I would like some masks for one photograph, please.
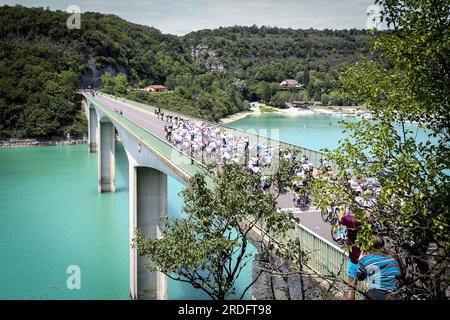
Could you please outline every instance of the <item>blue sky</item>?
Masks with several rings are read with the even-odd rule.
[[[29,7],[49,7],[53,10],[65,10],[71,5],[76,5],[80,8],[81,12],[92,11],[115,14],[129,21],[158,28],[161,32],[182,35],[192,31],[207,28],[215,28],[221,26],[244,25],[263,25],[290,28],[343,29],[356,28],[361,29],[366,27],[366,10],[375,0],[222,0],[173,0],[169,1],[141,0],[109,0],[60,0],[56,1],[42,0],[0,0],[0,4],[14,5],[19,4]]]

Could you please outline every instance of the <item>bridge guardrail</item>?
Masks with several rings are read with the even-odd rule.
[[[310,253],[308,262],[308,266],[319,274],[324,275],[331,274],[338,275],[342,280],[346,280],[347,274],[347,255],[345,251],[300,224],[296,224],[293,233],[292,238],[299,239],[304,249]]]
[[[337,275],[342,282],[336,284],[343,294],[348,288],[345,283],[348,281],[347,277],[348,267],[347,263],[348,255],[346,251],[300,224],[296,224],[295,229],[292,233],[291,239],[296,238],[300,240],[302,246],[308,253],[309,251],[307,266],[319,274],[324,276],[331,275]],[[365,291],[367,290],[367,282],[358,282],[357,286],[358,290]],[[364,296],[357,291],[356,296],[356,300],[363,300]]]
[[[323,276],[336,275],[342,280],[346,280],[347,274],[347,260],[348,254],[341,248],[302,225],[298,223],[295,223],[295,228],[293,229],[287,234],[285,239],[274,239],[270,234],[265,231],[263,231],[265,234],[275,240],[275,242],[286,241],[292,241],[296,239],[300,240],[301,248],[308,254],[307,259],[307,266],[312,270]],[[261,230],[267,230],[265,227],[265,223],[260,223],[257,227]],[[280,210],[280,215],[284,212],[289,210]]]
[[[347,267],[348,252],[309,229],[299,223],[295,223],[295,228],[288,233],[285,239],[274,239],[271,235],[266,232],[265,224],[262,223],[257,226],[263,233],[273,239],[278,244],[282,241],[291,241],[297,239],[300,241],[301,247],[307,255],[307,259],[306,266],[311,270],[328,280],[332,282],[335,277],[337,277],[335,284],[336,288],[339,290],[338,295],[344,295],[348,288],[346,282],[348,281],[347,277],[348,265]],[[367,291],[367,283],[363,282],[357,285],[358,290]],[[356,296],[356,300],[361,300],[365,297],[357,291]],[[333,296],[335,298],[340,296]]]

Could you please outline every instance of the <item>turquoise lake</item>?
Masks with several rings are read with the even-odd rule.
[[[128,194],[128,162],[122,146],[117,142],[116,151],[116,180],[117,192],[99,194],[97,188],[97,154],[88,154],[86,145],[0,149],[0,299],[129,299]],[[276,129],[281,140],[316,150],[327,147],[334,148],[342,134],[338,122],[340,118],[322,115],[291,117],[271,114],[244,118],[229,125],[246,130],[261,128]],[[169,280],[168,299],[207,299],[206,294],[185,284]],[[169,216],[181,217],[182,200],[178,195],[183,186],[173,179],[168,178]],[[81,290],[70,290],[66,289],[67,269],[71,265],[78,265],[81,271]],[[251,277],[250,264],[239,280],[238,292],[246,285]],[[249,291],[245,298],[252,297]]]
[[[343,120],[350,121],[356,121],[358,118],[348,116],[319,114],[295,116],[288,116],[280,114],[266,113],[259,116],[249,116],[229,124],[231,127],[253,132],[275,138],[288,143],[319,151],[324,148],[336,148],[340,139],[344,137],[342,125],[339,122]],[[427,136],[423,130],[419,129],[417,133],[416,141],[423,141],[427,140]],[[415,134],[417,126],[409,123],[406,128],[412,130]]]
[[[117,192],[99,194],[97,190],[97,155],[87,153],[87,145],[6,149],[0,149],[0,299],[129,299],[128,194],[128,162],[123,147],[117,142],[116,147],[116,180]],[[187,284],[168,279],[168,299],[208,299],[207,295]],[[169,216],[181,217],[182,200],[178,195],[184,186],[170,177],[168,183],[168,195],[170,200],[168,204]],[[66,270],[69,265],[78,265],[81,272],[81,290],[70,290],[66,288],[67,275]],[[240,279],[251,279],[251,263],[242,273]],[[240,280],[237,287],[238,292],[249,283]],[[251,299],[251,290],[245,297]]]

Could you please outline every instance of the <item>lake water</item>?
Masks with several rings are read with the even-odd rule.
[[[346,116],[319,114],[296,116],[289,116],[273,113],[266,113],[259,116],[249,116],[229,124],[231,127],[263,134],[283,141],[303,147],[319,151],[324,148],[336,148],[340,139],[345,137],[342,126],[339,122],[343,120],[350,121],[357,121],[358,118]],[[417,135],[416,141],[424,141],[428,139],[425,131],[419,129]],[[405,127],[415,132],[417,126],[410,124]]]
[[[97,188],[97,154],[88,154],[86,145],[0,149],[0,299],[129,299],[129,277],[128,162],[122,144],[116,143],[116,180],[117,192],[99,194]],[[208,299],[207,295],[187,284],[169,280],[168,299]],[[184,186],[170,177],[168,183],[168,195],[170,200],[168,206],[169,216],[181,217],[182,201],[178,194]],[[67,268],[72,265],[79,266],[81,273],[81,290],[70,290],[66,288]],[[243,272],[240,279],[251,279],[251,263]],[[240,280],[237,287],[239,292],[249,282]],[[251,298],[251,290],[245,297]]]
[[[260,116],[249,116],[229,124],[231,127],[262,134],[276,139],[278,137],[282,141],[315,150],[319,150],[326,147],[331,148],[337,146],[339,140],[342,136],[342,129],[339,122],[342,118],[325,115],[286,116],[279,114],[267,113]]]
[[[128,162],[122,146],[118,143],[116,149],[116,180],[117,192],[99,194],[97,190],[97,154],[88,154],[86,145],[0,149],[0,299],[129,299],[128,194]],[[323,115],[293,117],[271,114],[258,117],[247,117],[231,124],[231,126],[247,130],[261,128],[276,130],[281,140],[316,150],[327,147],[334,148],[342,134],[338,124],[339,118]],[[168,299],[207,299],[206,294],[186,284],[169,280]],[[177,196],[183,186],[170,177],[168,183],[169,215],[179,217],[181,213],[182,200]],[[73,265],[79,266],[81,271],[81,290],[70,290],[66,289],[67,267]],[[251,276],[251,265],[244,270],[238,285],[238,292],[247,284]],[[249,291],[246,298],[252,296]]]

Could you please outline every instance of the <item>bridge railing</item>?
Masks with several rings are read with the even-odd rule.
[[[349,288],[347,284],[347,270],[348,253],[337,245],[331,242],[299,223],[295,223],[295,228],[286,234],[284,239],[280,239],[278,235],[276,238],[267,233],[268,227],[262,222],[258,224],[258,228],[277,245],[288,242],[298,240],[302,249],[306,255],[306,260],[305,265],[311,270],[317,274],[316,278],[319,282],[325,281],[329,283],[333,283],[334,290],[327,299],[343,299],[345,293]],[[356,285],[359,291],[367,291],[367,283],[363,282]],[[356,292],[357,301],[365,298],[360,292]],[[280,210],[280,215],[284,210]]]
[[[307,255],[307,260],[306,265],[312,270],[322,276],[325,277],[337,276],[340,280],[346,280],[347,274],[347,257],[348,255],[343,249],[312,231],[299,223],[295,223],[295,228],[291,230],[286,234],[284,239],[279,239],[279,236],[275,238],[269,233],[263,231],[266,235],[278,244],[292,241],[299,240],[301,248]],[[262,221],[258,226],[260,230],[269,230]],[[279,210],[280,214],[288,210]]]
[[[347,255],[345,251],[326,239],[308,229],[300,224],[296,224],[294,231],[292,232],[291,239],[298,239],[300,242],[303,249],[309,253],[307,265],[310,268],[321,275],[325,276],[332,275],[338,276],[342,280],[346,280],[347,274]]]
[[[325,157],[325,153],[318,151],[302,147],[279,140],[278,135],[276,139],[270,137],[269,134],[264,134],[264,130],[255,133],[251,130],[247,131],[235,128],[225,125],[212,122],[204,119],[200,119],[192,116],[188,116],[169,110],[161,109],[166,114],[170,114],[175,117],[179,117],[187,118],[214,126],[219,126],[222,134],[232,134],[234,140],[240,137],[247,137],[250,143],[250,149],[247,156],[249,158],[256,157],[258,152],[257,148],[255,148],[255,144],[260,142],[260,146],[272,148],[272,153],[274,157],[277,157],[280,151],[289,150],[295,152],[298,158],[305,156],[316,166],[319,166],[322,158]],[[123,102],[152,113],[154,113],[157,108],[154,106],[120,97],[116,97],[116,99]],[[191,156],[201,163],[207,162],[204,154],[200,151],[195,152],[185,151]],[[245,159],[246,155],[241,153],[239,157],[239,162],[243,163]],[[103,93],[101,94],[113,98],[115,97],[113,96]],[[274,131],[274,136],[279,134]],[[272,135],[272,131],[270,131],[270,135]]]

